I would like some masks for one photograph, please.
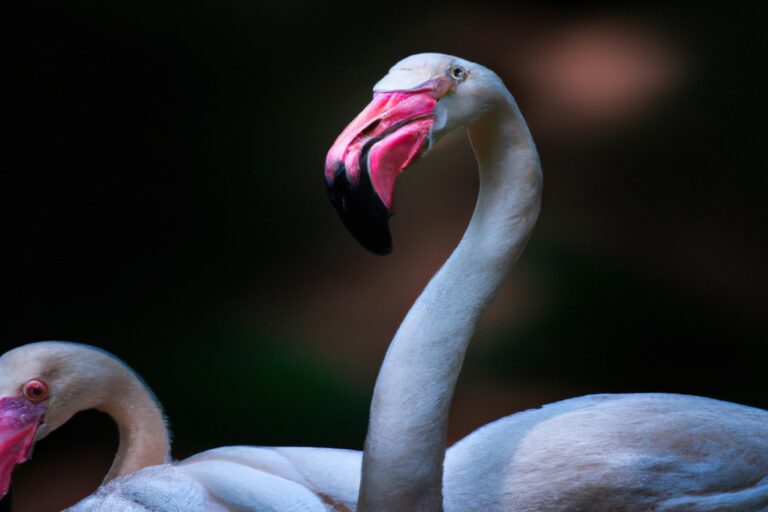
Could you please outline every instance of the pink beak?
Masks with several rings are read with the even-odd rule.
[[[374,253],[385,254],[391,252],[392,244],[387,221],[393,212],[394,183],[398,175],[414,161],[428,145],[430,132],[434,121],[434,111],[440,97],[447,92],[442,79],[435,79],[414,89],[380,92],[374,92],[373,100],[347,127],[336,140],[327,155],[325,167],[325,179],[330,198],[345,225],[359,242]]]
[[[0,498],[6,495],[10,486],[12,472],[16,464],[22,463],[29,459],[37,430],[45,413],[47,406],[46,402],[32,403],[21,397],[5,397],[0,400]]]

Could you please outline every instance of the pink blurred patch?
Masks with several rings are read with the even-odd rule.
[[[538,126],[584,135],[585,129],[589,133],[612,130],[640,119],[673,91],[685,76],[686,62],[674,42],[661,31],[638,20],[608,17],[585,20],[543,31],[538,37],[531,37],[526,43],[527,48],[509,66],[527,88],[537,92],[528,103],[528,110],[533,112],[531,116]]]

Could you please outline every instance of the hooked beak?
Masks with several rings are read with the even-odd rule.
[[[356,239],[369,250],[380,255],[388,254],[393,249],[387,220],[393,213],[393,197],[395,180],[400,173],[429,148],[431,131],[435,118],[435,108],[439,99],[449,91],[450,85],[444,78],[437,78],[410,89],[402,90],[381,90],[375,91],[371,102],[347,127],[338,137],[328,153],[325,166],[325,181],[330,198],[345,225]]]
[[[0,498],[6,495],[10,487],[11,475],[15,465],[22,463],[29,459],[38,428],[43,419],[47,406],[45,402],[37,403],[32,403],[21,397],[5,397],[0,400]]]

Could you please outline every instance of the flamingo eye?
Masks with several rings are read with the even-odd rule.
[[[47,383],[41,380],[33,379],[24,384],[22,391],[25,398],[32,402],[39,402],[44,400],[48,397],[49,391]]]
[[[452,66],[449,71],[450,77],[458,81],[465,79],[467,75],[466,69],[461,66]]]

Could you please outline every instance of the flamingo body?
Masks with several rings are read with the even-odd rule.
[[[246,447],[228,447],[204,452],[176,464],[168,464],[148,467],[130,475],[115,479],[102,486],[92,495],[67,510],[74,512],[287,512],[326,512],[333,509],[336,499],[331,491],[317,493],[304,485],[305,477],[298,472],[291,461],[284,458],[277,449]],[[301,483],[260,469],[268,465],[280,466],[282,473],[292,473]]]
[[[570,511],[611,512],[727,512],[755,512],[768,510],[768,411],[701,397],[670,394],[628,394],[624,395],[594,395],[571,399],[505,417],[475,431],[448,450],[444,483],[445,510],[451,512],[478,510],[490,512],[562,512]]]

